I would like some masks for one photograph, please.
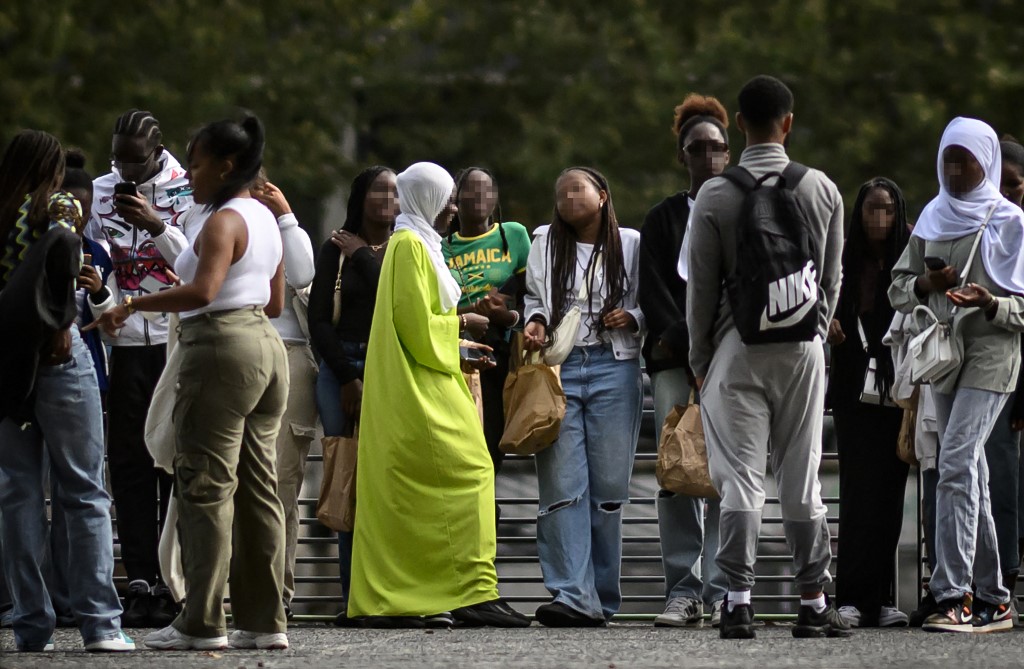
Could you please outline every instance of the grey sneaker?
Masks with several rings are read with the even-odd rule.
[[[844,619],[851,628],[856,628],[860,626],[861,620],[861,612],[857,607],[850,605],[840,606],[838,610],[839,615]],[[880,614],[880,620],[884,612],[885,606],[883,608],[882,614]],[[880,626],[885,626],[880,623]]]
[[[703,604],[698,600],[682,597],[677,597],[669,600],[663,613],[655,618],[655,627],[701,627],[703,623]]]
[[[879,627],[900,627],[907,626],[909,622],[909,616],[894,606],[882,606],[880,610],[878,623]],[[842,613],[842,608],[839,612]]]
[[[721,625],[722,609],[725,600],[719,600],[711,604],[711,614],[710,621],[713,628],[717,628]]]

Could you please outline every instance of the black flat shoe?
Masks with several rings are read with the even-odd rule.
[[[487,626],[503,628],[523,628],[531,626],[531,622],[528,617],[516,611],[502,599],[498,599],[462,608],[452,611],[453,618],[463,627],[480,627]]]
[[[425,629],[427,625],[424,618],[409,616],[369,616],[364,619],[363,626],[368,628],[377,629]]]
[[[340,611],[334,619],[334,625],[343,628],[358,628],[364,626],[364,619],[360,618],[349,618],[346,611]]]
[[[606,620],[592,618],[560,602],[556,601],[539,607],[535,613],[535,617],[542,625],[550,627],[573,628],[602,627],[606,625]]]

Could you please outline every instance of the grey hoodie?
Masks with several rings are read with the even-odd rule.
[[[742,190],[722,176],[707,182],[700,190],[693,209],[689,256],[689,281],[687,285],[687,321],[690,333],[690,365],[696,377],[705,377],[714,352],[724,336],[734,326],[724,282],[736,269],[736,232],[744,200]],[[811,234],[819,254],[815,261],[818,272],[820,315],[819,331],[823,339],[835,311],[841,283],[841,259],[843,244],[843,204],[837,187],[824,173],[810,168],[796,189],[796,195],[812,226]],[[739,163],[757,178],[771,171],[781,172],[790,161],[782,144],[753,145],[743,151]]]

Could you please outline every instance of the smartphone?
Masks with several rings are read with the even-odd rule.
[[[496,361],[492,354],[482,349],[464,347],[460,347],[460,357],[467,361],[473,361],[485,359],[496,363]]]
[[[931,270],[935,271],[940,270],[947,266],[947,261],[940,257],[929,256],[924,258],[924,262],[927,267]]]
[[[91,265],[92,261],[92,255],[88,253],[84,253],[83,256],[83,265]]]
[[[114,195],[129,195],[134,197],[138,196],[138,193],[136,183],[132,181],[126,181],[115,184],[114,189]]]

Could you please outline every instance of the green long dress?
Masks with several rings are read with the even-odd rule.
[[[358,450],[356,514],[348,616],[425,616],[493,600],[498,597],[495,567],[496,538],[494,504],[494,473],[475,406],[460,370],[459,320],[454,309],[442,314],[435,271],[422,240],[412,231],[395,232],[383,263],[367,353]]]

